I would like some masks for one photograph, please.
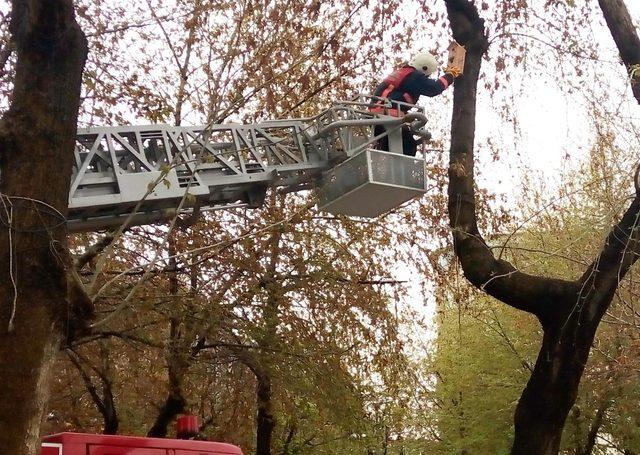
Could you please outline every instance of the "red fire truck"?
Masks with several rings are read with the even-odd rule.
[[[101,435],[64,432],[45,437],[42,444],[41,455],[244,455],[239,447],[225,443],[179,439],[167,439],[111,435]],[[182,416],[178,421],[178,437],[187,437],[194,434],[192,428],[197,425],[197,420],[192,416]]]

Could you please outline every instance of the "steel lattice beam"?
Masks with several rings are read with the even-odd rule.
[[[262,204],[267,187],[284,186],[294,189],[313,183],[323,172],[372,141],[373,124],[400,124],[402,119],[373,115],[366,109],[368,101],[336,102],[331,108],[312,118],[274,121],[251,125],[228,124],[203,127],[174,127],[166,125],[104,127],[83,128],[78,130],[69,200],[69,230],[76,231],[100,229],[121,223],[138,207],[131,220],[134,225],[166,219],[188,192],[187,201],[205,208],[244,204],[254,208]],[[395,148],[402,146],[397,138]]]

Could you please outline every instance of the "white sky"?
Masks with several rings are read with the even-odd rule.
[[[589,112],[582,99],[581,94],[565,95],[558,86],[565,83],[557,71],[550,67],[546,78],[524,78],[520,81],[525,89],[525,96],[519,98],[513,107],[518,114],[522,136],[520,146],[512,152],[506,150],[502,153],[500,162],[486,165],[483,169],[486,179],[485,184],[492,189],[514,195],[520,179],[523,165],[530,167],[544,177],[548,184],[557,183],[563,168],[584,157],[592,138],[592,134],[588,119]],[[624,111],[630,116],[640,121],[640,108],[631,94],[624,67],[621,65],[601,64],[586,61],[584,65],[596,65],[605,71],[614,89],[627,89],[626,99],[620,99],[616,94],[610,100],[612,108],[622,102]],[[593,38],[605,46],[608,53],[601,55],[602,60],[619,61],[619,55],[609,31],[601,22],[600,18],[594,18]],[[478,137],[489,135],[495,127],[488,109],[492,102],[480,92],[479,96]],[[626,3],[637,25],[640,21],[640,2],[627,0]],[[596,90],[607,91],[609,87],[595,85]],[[570,154],[569,164],[565,160],[565,154]]]

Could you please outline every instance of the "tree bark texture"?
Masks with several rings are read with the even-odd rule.
[[[263,310],[263,333],[258,343],[265,354],[271,349],[276,348],[278,336],[277,329],[279,322],[279,308],[282,291],[277,279],[277,268],[281,250],[282,230],[276,230],[269,241],[269,261],[262,278],[262,282],[267,296]],[[272,394],[272,379],[268,361],[263,364],[259,364],[253,369],[257,382],[256,388],[257,420],[256,455],[270,455],[273,431],[276,424],[276,418],[273,411]]]
[[[12,5],[11,28],[17,60],[11,106],[0,121],[0,356],[2,362],[0,381],[0,445],[3,453],[15,455],[31,455],[39,453],[40,424],[46,401],[50,360],[57,351],[76,309],[71,304],[73,286],[68,286],[70,262],[66,247],[66,213],[80,96],[81,78],[87,52],[86,40],[76,21],[71,0],[13,0]],[[87,308],[85,313],[76,314],[81,320],[92,312]]]
[[[467,0],[445,0],[454,38],[468,50],[463,76],[455,82],[451,135],[449,178],[449,212],[455,252],[462,266],[466,278],[475,286],[512,307],[531,313],[539,319],[544,331],[542,345],[532,374],[516,408],[515,419],[515,437],[511,453],[545,455],[558,453],[565,420],[575,401],[579,384],[599,322],[611,303],[618,284],[637,258],[638,242],[638,219],[640,215],[640,197],[636,196],[619,223],[613,227],[599,255],[578,280],[570,281],[527,274],[519,271],[508,262],[493,255],[478,230],[475,206],[474,177],[474,149],[477,83],[479,77],[482,58],[489,45],[484,30],[484,23],[473,3]],[[601,3],[610,3],[625,6],[620,0],[600,0]],[[616,21],[608,21],[609,27]]]

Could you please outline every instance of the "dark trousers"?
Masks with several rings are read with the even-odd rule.
[[[403,154],[405,155],[414,157],[417,151],[418,141],[416,141],[408,125],[404,125],[402,128],[402,134]],[[389,151],[389,143],[388,136],[384,136],[383,138],[379,139],[378,143],[378,147],[382,150]],[[374,135],[376,136],[382,134],[385,130],[384,126],[377,125],[374,129]]]

